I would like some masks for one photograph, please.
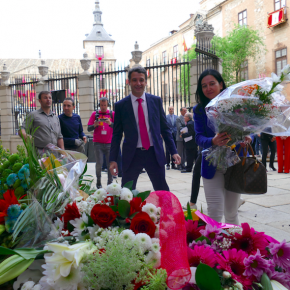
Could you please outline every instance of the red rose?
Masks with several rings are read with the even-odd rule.
[[[109,227],[113,223],[117,216],[117,215],[109,206],[105,205],[96,204],[92,209],[91,213],[91,217],[95,223],[96,224],[103,228],[105,228]]]
[[[154,237],[156,226],[148,214],[144,212],[139,212],[141,213],[136,214],[132,220],[130,228],[135,234],[141,233],[145,233],[151,237],[152,238]]]
[[[134,197],[130,202],[130,210],[129,215],[130,217],[133,213],[137,212],[141,212],[142,211],[142,207],[146,204],[146,201],[142,202],[142,198],[140,197]]]
[[[65,221],[64,222],[64,228],[67,229],[67,223],[71,220],[73,220],[77,218],[80,218],[81,216],[77,207],[77,206],[75,201],[72,205],[69,204],[66,206],[64,214],[61,216],[61,220]]]

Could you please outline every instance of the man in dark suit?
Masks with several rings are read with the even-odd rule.
[[[184,117],[185,122],[186,124],[187,132],[182,134],[182,138],[183,138],[185,142],[186,154],[186,158],[187,164],[185,170],[180,171],[183,173],[190,172],[192,171],[193,164],[195,161],[197,157],[198,152],[197,147],[197,145],[195,141],[195,135],[194,122],[192,119],[192,114],[190,113],[186,113]]]
[[[167,122],[172,134],[175,144],[176,146],[176,136],[177,130],[176,123],[177,115],[174,114],[174,108],[173,106],[169,106],[168,109],[169,114],[167,115],[166,116]],[[172,157],[167,146],[166,147],[166,154],[167,170],[171,169],[170,168],[170,158],[171,160],[171,165],[172,169],[176,169],[173,158]]]
[[[165,167],[166,161],[163,146],[162,136],[171,154],[175,160],[176,165],[180,163],[181,159],[177,152],[171,132],[168,126],[165,114],[162,105],[161,98],[156,96],[145,93],[145,87],[147,83],[147,71],[142,67],[136,67],[129,70],[128,77],[132,92],[130,95],[115,104],[115,119],[112,138],[110,156],[110,170],[113,175],[117,175],[118,171],[117,160],[119,152],[120,143],[124,133],[125,137],[122,150],[122,163],[123,167],[122,186],[128,182],[133,181],[133,189],[135,189],[140,172],[144,167],[147,172],[155,190],[169,190],[168,186],[165,179]]]
[[[186,150],[184,145],[184,141],[181,135],[181,134],[180,130],[185,127],[184,115],[187,113],[187,109],[184,107],[183,106],[180,110],[181,115],[177,118],[176,122],[177,132],[176,137],[177,149],[178,153],[181,157],[181,163],[179,167],[178,165],[178,169],[183,170],[181,169],[185,169],[186,154]]]

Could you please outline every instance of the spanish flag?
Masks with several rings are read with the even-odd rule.
[[[183,38],[183,42],[184,52],[186,52],[188,50],[186,44],[184,37]]]

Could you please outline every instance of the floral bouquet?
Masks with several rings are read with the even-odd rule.
[[[219,224],[197,211],[195,212],[201,219],[195,220],[189,219],[186,221],[188,252],[188,259],[193,275],[188,285],[182,289],[186,290],[193,289],[211,290],[230,289],[237,290],[283,289],[290,289],[290,244],[285,241],[279,242],[261,232],[258,232],[247,223],[243,223],[241,227],[223,224]],[[207,225],[204,221],[208,221]]]
[[[35,289],[75,290],[80,289],[136,289],[160,290],[166,289],[167,285],[172,289],[180,289],[190,280],[190,271],[186,256],[185,225],[183,213],[178,199],[172,194],[168,192],[140,192],[131,190],[132,182],[122,188],[117,183],[109,184],[107,189],[98,189],[92,195],[84,197],[80,196],[70,201],[60,215],[54,219],[53,223],[46,219],[46,225],[50,226],[41,244],[36,242],[32,248],[9,250],[0,247],[0,254],[11,256],[0,264],[0,285],[17,277],[13,285],[14,289]],[[35,201],[38,206],[38,213],[43,208]],[[13,266],[6,261],[9,259],[13,262]],[[39,215],[35,219],[42,219]],[[44,269],[42,273],[40,266]]]
[[[272,78],[267,78],[251,80],[236,84],[226,89],[209,103],[205,108],[208,119],[208,125],[214,132],[219,133],[227,132],[230,141],[226,145],[219,148],[219,146],[214,146],[204,151],[203,153],[208,161],[219,169],[225,172],[227,168],[240,161],[232,150],[236,144],[242,142],[246,136],[255,133],[266,132],[275,135],[277,131],[280,134],[286,134],[290,133],[290,104],[282,93],[283,87],[280,83],[290,78],[290,68],[288,64],[282,71],[280,78],[272,72]]]

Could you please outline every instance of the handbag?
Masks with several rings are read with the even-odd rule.
[[[241,157],[241,162],[238,163],[228,168],[225,174],[225,189],[231,191],[238,193],[251,194],[263,194],[267,192],[267,175],[265,166],[255,157],[247,157],[248,149],[253,156],[255,156],[252,148],[250,144],[248,144],[244,151],[243,157]],[[237,154],[239,155],[241,148]]]

